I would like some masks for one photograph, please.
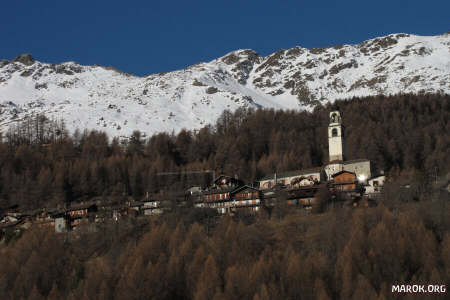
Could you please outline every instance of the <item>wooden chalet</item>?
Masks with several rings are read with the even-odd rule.
[[[287,190],[287,200],[292,202],[288,204],[294,204],[301,207],[311,207],[313,204],[315,200],[315,196],[319,189],[325,186],[329,187],[328,186],[328,185],[325,181],[324,183],[311,185],[309,186],[299,186],[299,187]]]
[[[317,183],[312,185],[298,186],[283,187],[276,189],[265,190],[263,195],[264,201],[264,205],[268,207],[272,207],[276,205],[279,200],[285,201],[290,206],[305,208],[310,208],[314,202],[315,198],[315,194],[324,186],[330,187],[327,181],[319,184]]]
[[[236,178],[224,175],[221,175],[215,179],[214,184],[211,188],[203,191],[191,191],[190,196],[193,202],[194,207],[201,208],[209,207],[215,209],[222,214],[233,212],[241,208],[247,208],[253,211],[257,211],[260,207],[262,200],[262,193],[257,189],[243,184],[243,182]]]
[[[67,210],[68,215],[72,218],[80,218],[88,216],[91,213],[97,212],[98,209],[96,204],[94,203],[81,203],[83,204],[79,204],[71,205]]]
[[[255,212],[259,210],[262,204],[262,193],[259,189],[246,185],[239,187],[232,192],[231,191],[232,199],[232,204],[229,209],[233,210],[243,208],[247,208],[251,211],[255,211]]]
[[[203,191],[191,191],[191,194],[189,196],[192,200],[195,207],[199,208],[203,208],[207,207],[217,209],[218,212],[222,214],[229,212],[231,207],[233,206],[233,192],[238,188],[244,185],[243,181],[233,177],[225,175],[220,175],[215,179],[212,187]]]
[[[343,170],[333,175],[332,174],[333,182],[333,187],[335,191],[340,192],[352,192],[357,191],[357,189],[358,181],[355,173],[348,171]]]
[[[226,213],[231,205],[232,199],[231,194],[236,188],[232,186],[230,187],[219,188],[215,188],[208,190],[206,190],[198,194],[193,198],[194,202],[194,207],[203,208],[208,207],[217,209],[219,213]]]
[[[67,209],[66,213],[70,223],[70,228],[74,228],[80,224],[83,218],[84,219],[91,218],[95,218],[95,214],[98,210],[97,204],[93,203],[82,203],[84,204],[79,204],[73,205],[69,208]]]

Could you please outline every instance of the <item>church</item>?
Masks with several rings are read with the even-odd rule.
[[[331,180],[332,176],[337,173],[343,171],[347,171],[355,173],[360,182],[366,182],[367,179],[371,178],[371,165],[370,160],[366,159],[349,160],[345,161],[345,145],[344,141],[345,133],[345,129],[342,123],[342,119],[339,111],[331,111],[330,116],[328,130],[329,156],[329,160],[328,164],[324,166],[325,175],[327,180]]]
[[[332,111],[329,115],[328,135],[329,153],[329,161],[325,166],[309,169],[284,172],[277,174],[273,174],[266,176],[259,181],[259,185],[260,189],[268,189],[274,186],[275,184],[290,185],[298,184],[304,186],[325,181],[331,181],[334,175],[340,172],[345,171],[356,174],[358,181],[363,184],[367,183],[368,179],[372,178],[371,164],[370,160],[366,159],[345,160],[345,129],[342,123],[341,115],[339,111]]]

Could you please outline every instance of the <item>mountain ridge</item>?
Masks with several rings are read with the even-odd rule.
[[[34,114],[44,113],[49,117],[65,120],[69,130],[86,129],[105,130],[110,136],[127,136],[137,129],[148,134],[163,131],[178,131],[183,128],[198,129],[207,124],[212,124],[225,109],[234,110],[241,107],[288,109],[309,109],[335,99],[382,94],[413,93],[450,93],[450,37],[448,33],[428,37],[400,33],[372,39],[353,45],[344,45],[309,49],[298,46],[288,49],[281,49],[267,56],[262,56],[252,49],[235,50],[209,62],[202,62],[183,69],[165,73],[152,74],[141,77],[123,72],[113,67],[79,65],[73,61],[59,64],[48,64],[37,61],[29,54],[22,55],[10,61],[0,60],[0,130],[5,130],[11,124]]]

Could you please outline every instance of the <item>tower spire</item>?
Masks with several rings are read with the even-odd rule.
[[[329,161],[344,160],[344,129],[342,123],[341,116],[339,111],[331,111],[329,117],[330,115],[330,122],[328,128],[329,150]]]

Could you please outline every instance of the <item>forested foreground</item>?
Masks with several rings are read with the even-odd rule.
[[[123,199],[129,196],[140,198],[147,192],[161,192],[170,185],[173,190],[198,182],[198,177],[157,177],[157,171],[214,169],[227,174],[236,174],[250,182],[262,174],[321,165],[326,163],[328,111],[338,108],[343,113],[348,159],[366,157],[390,174],[376,207],[355,208],[327,206],[324,213],[312,214],[282,205],[276,206],[269,217],[264,208],[256,215],[244,218],[238,215],[218,218],[208,210],[178,207],[160,217],[124,218],[116,222],[110,220],[63,234],[33,227],[19,236],[12,236],[0,246],[0,299],[324,299],[403,299],[406,295],[391,293],[392,284],[429,284],[446,285],[447,295],[415,295],[416,299],[447,297],[450,286],[450,213],[449,193],[442,186],[448,181],[449,161],[450,97],[439,95],[413,96],[397,96],[338,101],[331,106],[318,108],[313,112],[284,112],[268,110],[225,112],[216,125],[196,132],[183,131],[177,135],[159,134],[144,140],[138,131],[124,145],[100,132],[66,134],[62,122],[49,122],[41,117],[27,121],[5,134],[0,146],[0,202],[3,208],[14,203],[29,208],[55,205],[99,197]],[[203,185],[211,179],[205,176]]]
[[[206,185],[211,183],[211,174],[200,175],[156,176],[159,171],[211,170],[240,178],[249,183],[267,174],[324,165],[328,158],[327,128],[330,110],[337,109],[341,111],[346,132],[346,159],[369,158],[374,164],[376,169],[385,171],[392,177],[407,172],[418,173],[425,181],[449,173],[450,159],[448,153],[450,146],[450,95],[399,95],[387,97],[356,98],[317,108],[312,112],[261,110],[256,111],[241,109],[233,113],[225,111],[215,125],[206,127],[196,132],[184,130],[177,134],[160,133],[147,138],[141,133],[136,131],[126,144],[107,137],[105,133],[96,131],[77,132],[68,134],[62,121],[52,122],[41,116],[27,119],[4,134],[0,144],[0,209],[18,204],[21,210],[62,205],[68,202],[78,202],[100,197],[119,202],[131,196],[138,200],[147,193],[162,193],[171,190],[180,190],[193,185]]]
[[[197,218],[198,222],[190,222],[184,213],[172,213],[152,219],[131,219],[99,225],[97,233],[80,229],[67,235],[33,229],[25,232],[20,239],[11,241],[8,246],[1,246],[0,271],[0,299],[254,299],[405,299],[405,294],[391,293],[392,284],[438,284],[447,286],[447,295],[408,295],[409,299],[446,299],[450,285],[450,202],[436,191],[424,194],[412,203],[394,196],[400,193],[391,190],[376,208],[339,208],[320,215],[287,210],[282,217],[269,219],[262,212],[253,218],[240,220],[224,217],[213,222],[207,218]]]

